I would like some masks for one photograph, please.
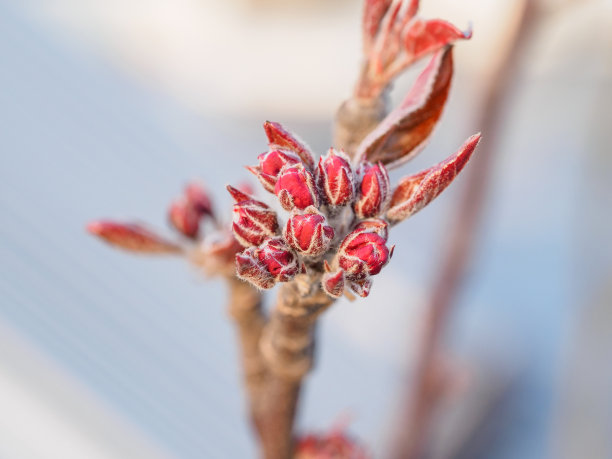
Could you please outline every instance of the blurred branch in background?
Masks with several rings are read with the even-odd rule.
[[[447,393],[456,375],[450,374],[446,364],[448,352],[444,349],[443,340],[445,329],[467,271],[477,236],[498,139],[503,128],[500,124],[506,100],[512,87],[520,54],[536,21],[535,0],[525,0],[516,3],[514,14],[505,41],[505,48],[500,50],[501,56],[496,69],[492,71],[481,112],[475,124],[482,129],[484,141],[477,159],[468,170],[466,180],[467,184],[459,201],[453,223],[448,226],[454,230],[444,233],[449,236],[441,265],[436,275],[429,302],[426,306],[423,329],[414,374],[416,379],[404,397],[404,409],[395,425],[399,426],[394,436],[391,455],[398,459],[427,457],[433,422],[438,406]]]

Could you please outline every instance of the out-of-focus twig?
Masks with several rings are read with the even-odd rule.
[[[518,59],[531,29],[535,22],[535,1],[525,0],[517,5],[514,26],[508,36],[506,49],[498,67],[492,74],[488,89],[477,125],[481,127],[484,137],[477,159],[467,173],[466,184],[455,217],[446,251],[432,290],[432,295],[425,311],[424,328],[419,347],[415,373],[416,379],[411,387],[404,403],[405,408],[395,425],[400,426],[395,433],[391,451],[391,458],[408,458],[413,459],[426,457],[428,440],[432,421],[437,405],[445,390],[445,374],[441,373],[443,349],[441,340],[453,304],[456,298],[469,263],[483,207],[495,150],[501,129],[500,120],[506,98],[512,86]]]

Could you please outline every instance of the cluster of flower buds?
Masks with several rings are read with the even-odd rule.
[[[397,188],[392,190],[386,168],[381,161],[373,165],[364,158],[354,164],[343,152],[330,149],[327,154],[319,158],[317,166],[308,147],[277,123],[266,122],[265,128],[269,143],[269,151],[259,156],[259,165],[249,168],[258,178],[266,190],[274,194],[287,214],[285,223],[281,225],[278,214],[268,205],[228,185],[228,190],[235,200],[232,226],[235,237],[246,249],[236,256],[237,275],[261,289],[269,289],[279,282],[289,282],[299,274],[318,274],[322,288],[330,297],[339,298],[348,288],[361,297],[369,296],[373,279],[391,259],[393,248],[387,246],[389,225],[407,218],[435,198],[452,180],[467,161],[479,139],[473,138],[455,155],[439,165],[402,180]]]

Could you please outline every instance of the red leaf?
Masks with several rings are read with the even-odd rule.
[[[452,47],[448,46],[434,55],[430,62],[420,75],[400,106],[391,112],[362,142],[358,148],[355,156],[357,164],[364,159],[374,163],[381,162],[389,168],[396,167],[412,158],[422,150],[442,113],[449,92],[453,71]]]
[[[294,135],[290,133],[278,123],[267,121],[264,124],[264,129],[269,141],[269,147],[274,148],[287,149],[297,154],[304,163],[306,167],[312,170],[314,167],[314,159],[308,147]]]
[[[362,23],[363,30],[364,48],[366,52],[372,45],[374,39],[379,29],[381,21],[391,4],[393,0],[366,0],[364,6],[363,22]]]
[[[467,163],[480,140],[481,134],[476,134],[468,139],[458,151],[442,162],[428,169],[402,179],[395,190],[391,200],[391,206],[386,215],[388,220],[395,224],[411,216],[423,208],[438,196],[455,178]]]
[[[110,221],[96,221],[88,224],[87,229],[90,233],[96,235],[110,244],[116,247],[135,252],[152,254],[169,253],[178,253],[183,250],[177,245],[168,241],[140,225],[132,223],[121,223]]]
[[[427,20],[421,19],[415,19],[406,26],[403,32],[403,38],[404,48],[410,61],[413,62],[430,53],[436,51],[453,42],[459,39],[469,39],[472,34],[470,29],[464,32],[448,22],[440,19]]]

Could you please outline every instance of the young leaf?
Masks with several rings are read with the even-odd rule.
[[[470,29],[464,32],[448,22],[440,19],[426,20],[417,18],[405,26],[403,33],[403,41],[408,61],[413,62],[430,53],[436,51],[453,42],[459,39],[467,39],[471,38],[472,33]]]
[[[443,50],[438,51],[432,58],[430,62],[420,75],[402,103],[385,118],[362,142],[358,148],[355,156],[357,164],[364,159],[374,163],[381,161],[388,168],[396,167],[412,158],[422,150],[440,117],[449,92],[453,71],[452,47],[448,46]]]
[[[439,195],[455,178],[467,163],[479,142],[481,135],[477,134],[468,139],[457,152],[437,165],[401,180],[393,193],[389,210],[385,216],[393,225],[409,217],[423,208]]]
[[[393,0],[366,0],[364,3],[364,9],[362,26],[362,30],[364,42],[364,49],[366,54],[371,47],[375,37],[379,29],[381,21],[391,4]]]
[[[134,252],[154,254],[173,253],[178,253],[182,251],[181,247],[173,243],[166,240],[140,225],[133,223],[121,223],[106,220],[102,221],[95,221],[88,224],[87,229],[90,233],[99,237],[115,247]]]

